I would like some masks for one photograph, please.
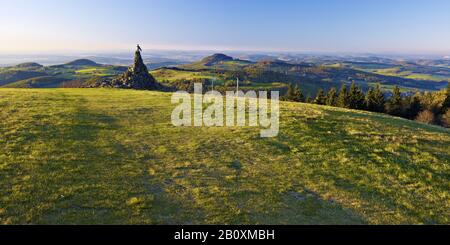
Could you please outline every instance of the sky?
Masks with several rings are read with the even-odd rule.
[[[224,50],[321,52],[433,54],[450,55],[450,1],[446,0],[198,0],[31,0],[0,0],[0,53],[47,52],[92,51],[119,51],[131,49],[138,43],[145,49],[180,50]]]

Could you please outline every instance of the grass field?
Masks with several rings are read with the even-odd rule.
[[[419,80],[433,81],[437,82],[444,81],[450,81],[450,77],[446,76],[441,76],[430,74],[417,73],[411,70],[412,71],[401,71],[401,67],[394,67],[396,68],[376,69],[366,69],[366,71],[371,72],[377,74],[389,76],[395,76],[412,79]]]
[[[112,69],[112,67],[104,66],[100,67],[87,67],[83,69],[77,70],[74,73],[82,77],[103,76],[101,77],[117,75],[121,73],[120,71],[115,71],[117,70]]]
[[[379,114],[297,103],[281,103],[280,134],[275,138],[259,138],[259,128],[248,127],[222,128],[173,127],[170,121],[171,112],[175,105],[170,104],[170,93],[105,89],[0,89],[0,224],[424,224],[450,224],[450,130]]]
[[[150,73],[159,81],[166,81],[170,82],[178,80],[189,80],[202,78],[209,79],[213,78],[213,76],[207,73],[203,72],[182,71],[179,71],[167,69],[158,69],[160,70],[151,71]]]

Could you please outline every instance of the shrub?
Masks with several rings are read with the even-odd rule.
[[[447,109],[446,114],[445,112],[442,116],[442,123],[444,127],[450,128],[450,109]]]
[[[421,111],[416,118],[416,121],[424,123],[430,124],[434,123],[435,119],[434,113],[432,111],[428,110],[423,110],[425,111]]]

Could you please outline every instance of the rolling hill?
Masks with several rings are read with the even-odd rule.
[[[211,56],[206,57],[201,60],[202,64],[203,63],[207,66],[211,66],[215,64],[217,64],[221,62],[231,61],[235,60],[233,58],[224,54],[220,54],[218,53],[219,54],[214,54]]]
[[[44,67],[43,66],[43,65],[33,62],[28,62],[26,63],[22,63],[15,66],[17,68],[22,68],[31,69],[29,68],[34,69],[32,68],[37,69]]]
[[[87,59],[79,59],[77,60],[76,60],[69,62],[64,65],[69,66],[98,66],[100,65],[95,62],[91,60]]]
[[[307,104],[281,102],[280,134],[274,138],[259,138],[259,127],[173,127],[170,122],[171,112],[175,106],[170,103],[171,93],[108,89],[0,89],[0,224],[449,224],[450,172],[450,130],[374,113]]]
[[[383,89],[392,90],[393,86],[399,86],[404,91],[436,91],[445,87],[450,79],[450,71],[448,67],[440,66],[438,62],[433,63],[421,61],[421,63],[405,62],[372,58],[366,61],[324,60],[313,63],[300,60],[286,61],[274,58],[256,61],[242,60],[223,54],[213,54],[196,62],[179,64],[171,62],[155,63],[147,63],[147,67],[152,68],[151,73],[159,82],[167,86],[182,89],[189,87],[195,82],[202,82],[206,87],[214,83],[217,89],[226,90],[235,85],[236,78],[239,78],[243,89],[256,89],[277,90],[283,93],[289,83],[299,84],[306,96],[314,96],[319,89],[329,89],[333,87],[339,87],[344,83],[349,84],[354,81],[365,90],[380,83]],[[49,66],[45,66],[35,63],[26,63],[11,67],[0,68],[0,86],[13,87],[19,87],[22,83],[26,88],[31,83],[22,81],[30,79],[40,81],[32,83],[37,87],[41,84],[45,87],[51,86],[58,87],[71,85],[84,87],[90,81],[99,77],[104,78],[112,78],[123,73],[127,68],[123,66],[103,65],[88,59],[79,59],[65,64]]]
[[[37,71],[33,71],[13,70],[6,70],[0,72],[0,86],[2,86],[18,81],[31,78],[43,76],[47,75],[48,74],[41,72]]]
[[[360,62],[336,63],[331,62],[325,63],[288,62],[277,59],[263,60],[256,62],[245,60],[235,59],[229,56],[222,54],[214,54],[199,61],[174,67],[165,67],[154,70],[152,74],[159,81],[182,87],[189,81],[194,81],[198,82],[203,80],[203,83],[210,84],[210,80],[214,79],[219,91],[221,85],[224,91],[231,86],[235,86],[234,82],[238,76],[246,88],[250,89],[263,86],[267,89],[277,90],[284,92],[289,83],[298,84],[307,95],[314,96],[319,89],[330,89],[332,86],[338,88],[344,83],[348,84],[355,81],[365,90],[379,83],[387,90],[391,90],[393,86],[399,86],[407,91],[428,90],[435,91],[443,88],[447,85],[447,81],[438,81],[426,76],[415,76],[411,73],[409,77],[396,74],[381,73],[373,69],[368,69],[370,64],[378,65],[377,68],[393,67],[392,63],[364,63]],[[419,75],[419,66],[408,68],[415,70],[416,68]],[[349,64],[359,64],[353,66]],[[280,83],[285,85],[280,87]]]
[[[82,86],[84,81],[91,80],[100,77],[111,77],[116,76],[126,71],[128,67],[107,65],[102,65],[87,59],[79,59],[65,64],[49,66],[43,66],[37,63],[24,63],[10,67],[0,68],[0,87],[31,88],[55,88],[64,86],[68,82]]]
[[[434,62],[428,61],[406,62],[381,63],[359,62],[351,62],[337,63],[343,66],[376,74],[390,76],[412,79],[419,81],[436,82],[441,83],[450,82],[450,67],[440,64],[438,59]]]
[[[38,76],[40,77],[35,77],[27,79],[21,80],[15,82],[9,83],[4,86],[6,88],[53,88],[58,87],[65,82],[68,81],[67,79],[50,76]]]

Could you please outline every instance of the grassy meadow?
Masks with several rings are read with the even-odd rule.
[[[178,80],[185,80],[200,79],[202,78],[207,79],[211,79],[215,76],[206,72],[201,72],[183,71],[179,71],[167,69],[159,69],[151,72],[150,73],[159,81],[163,81],[172,82]]]
[[[428,74],[418,73],[408,70],[404,71],[399,67],[394,68],[378,69],[368,70],[373,73],[377,74],[389,76],[396,76],[401,77],[418,80],[435,81],[435,82],[444,81],[450,81],[450,77],[443,75],[439,76],[439,75]]]
[[[275,138],[259,138],[259,127],[200,127],[173,127],[170,120],[172,110],[175,106],[170,103],[170,93],[108,89],[0,89],[0,224],[450,224],[450,130],[380,114],[307,104],[281,102],[280,134]]]

